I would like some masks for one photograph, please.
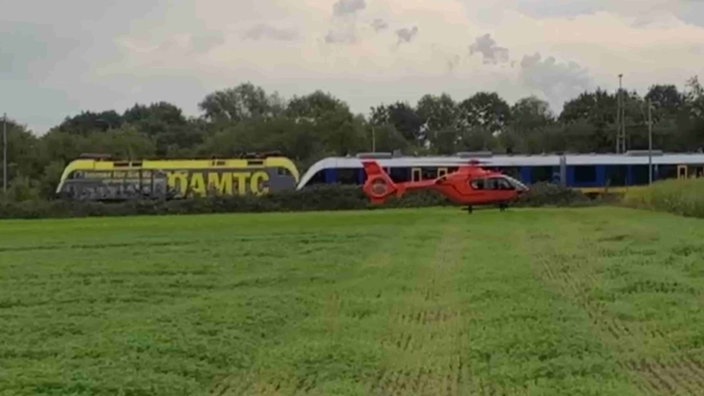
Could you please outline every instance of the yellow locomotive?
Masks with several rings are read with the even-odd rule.
[[[109,201],[150,198],[165,199],[173,199],[219,195],[263,195],[269,192],[295,189],[300,177],[297,167],[290,159],[277,153],[243,155],[239,158],[183,159],[127,160],[114,160],[108,156],[99,154],[85,154],[69,163],[64,170],[55,193],[61,198],[76,200]]]

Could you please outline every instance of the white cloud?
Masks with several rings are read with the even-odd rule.
[[[447,92],[461,100],[480,90],[496,91],[510,102],[530,94],[541,94],[559,111],[562,102],[584,87],[615,88],[618,73],[624,73],[624,85],[642,92],[652,83],[663,82],[682,85],[689,76],[704,73],[704,2],[680,0],[623,0],[618,2],[602,0],[497,0],[490,2],[461,0],[200,0],[102,3],[98,0],[75,0],[72,7],[39,0],[24,0],[0,15],[0,86],[9,88],[14,95],[0,95],[0,110],[41,131],[82,110],[123,109],[137,102],[168,100],[196,115],[198,102],[211,91],[248,81],[287,96],[323,89],[349,102],[353,110],[366,113],[371,105],[398,100],[417,101],[423,94]]]
[[[550,104],[554,112],[560,112],[564,98],[573,98],[584,92],[595,88],[594,82],[588,71],[575,62],[559,62],[553,57],[542,58],[541,54],[537,53],[532,55],[525,55],[520,63],[520,80],[529,87],[538,91]]]
[[[498,46],[495,41],[491,38],[491,34],[487,34],[480,36],[475,39],[475,42],[470,45],[470,54],[479,53],[482,55],[484,63],[491,64],[504,63],[509,62],[509,51],[507,48]]]

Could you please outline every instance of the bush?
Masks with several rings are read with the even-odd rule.
[[[692,217],[704,217],[704,179],[674,179],[655,182],[650,186],[629,190],[623,197],[623,204],[629,207],[668,212],[675,214]]]
[[[394,197],[382,206],[373,206],[364,194],[359,186],[321,185],[309,187],[303,190],[272,193],[261,197],[249,196],[216,197],[168,201],[158,200],[129,201],[117,203],[82,202],[58,200],[54,201],[33,200],[19,202],[0,199],[0,218],[41,218],[144,215],[224,213],[343,210],[381,209],[386,208],[411,208],[453,205],[442,194],[432,191],[422,191],[412,192],[399,199]],[[515,206],[568,206],[586,203],[590,200],[580,193],[563,187],[547,184],[536,184]]]
[[[595,202],[579,191],[558,185],[544,182],[534,184],[530,187],[530,191],[521,196],[516,206],[530,207],[551,206],[575,206],[591,204]]]

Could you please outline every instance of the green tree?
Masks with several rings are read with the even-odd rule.
[[[434,147],[441,152],[447,152],[453,150],[459,138],[457,111],[457,106],[453,99],[447,94],[444,93],[439,96],[427,94],[420,99],[417,106],[417,113],[423,121],[421,129],[421,135]]]
[[[534,96],[529,96],[518,100],[511,108],[511,125],[518,131],[523,131],[527,132],[547,127],[555,122],[555,117],[552,113],[547,102]]]
[[[496,93],[483,92],[479,92],[458,104],[458,112],[459,128],[464,129],[480,126],[494,133],[500,132],[510,122],[511,116],[509,104]]]
[[[183,114],[181,109],[170,103],[164,101],[147,105],[136,104],[126,111],[123,116],[124,121],[155,141],[156,147],[156,155],[160,157],[169,157],[178,154],[187,154],[189,150],[203,142],[205,130],[198,120],[188,120]]]
[[[11,119],[7,119],[7,175],[8,179],[7,184],[10,185],[14,179],[24,177],[32,179],[37,178],[41,173],[43,166],[41,157],[37,155],[40,143],[38,138],[34,135],[24,126]],[[2,183],[2,172],[0,172],[0,186]]]
[[[213,123],[234,122],[239,122],[247,119],[258,118],[271,118],[282,114],[285,108],[285,104],[281,98],[276,94],[268,95],[261,87],[257,87],[248,82],[239,85],[235,87],[217,91],[207,95],[197,106],[204,112],[205,119]]]
[[[403,136],[405,140],[412,144],[417,144],[423,141],[424,137],[422,134],[421,129],[424,123],[423,119],[413,107],[407,103],[403,102],[396,102],[389,105],[381,105],[376,107],[372,107],[370,122],[374,125],[378,125],[391,124]]]
[[[68,117],[56,128],[61,131],[76,134],[86,135],[98,131],[107,131],[112,129],[121,127],[124,122],[120,114],[113,110],[98,112],[84,111],[77,115],[72,117]]]
[[[654,121],[659,121],[664,118],[676,118],[677,114],[681,111],[686,99],[684,94],[679,92],[675,85],[665,85],[657,84],[651,86],[644,98],[650,101],[653,107],[653,112],[652,116]]]

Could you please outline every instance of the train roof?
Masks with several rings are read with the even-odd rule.
[[[481,166],[488,167],[554,166],[559,166],[563,156],[567,165],[647,165],[649,160],[648,150],[623,154],[601,154],[597,153],[587,154],[547,154],[525,155],[496,155],[484,153],[464,155],[460,154],[449,156],[396,156],[384,153],[373,153],[344,157],[328,157],[320,160],[311,166],[301,178],[299,186],[304,186],[319,170],[335,168],[362,168],[362,160],[375,160],[383,167],[450,167],[465,164],[472,160],[481,161]],[[675,165],[704,164],[704,153],[666,153],[653,151],[651,159],[654,165],[670,164]]]

